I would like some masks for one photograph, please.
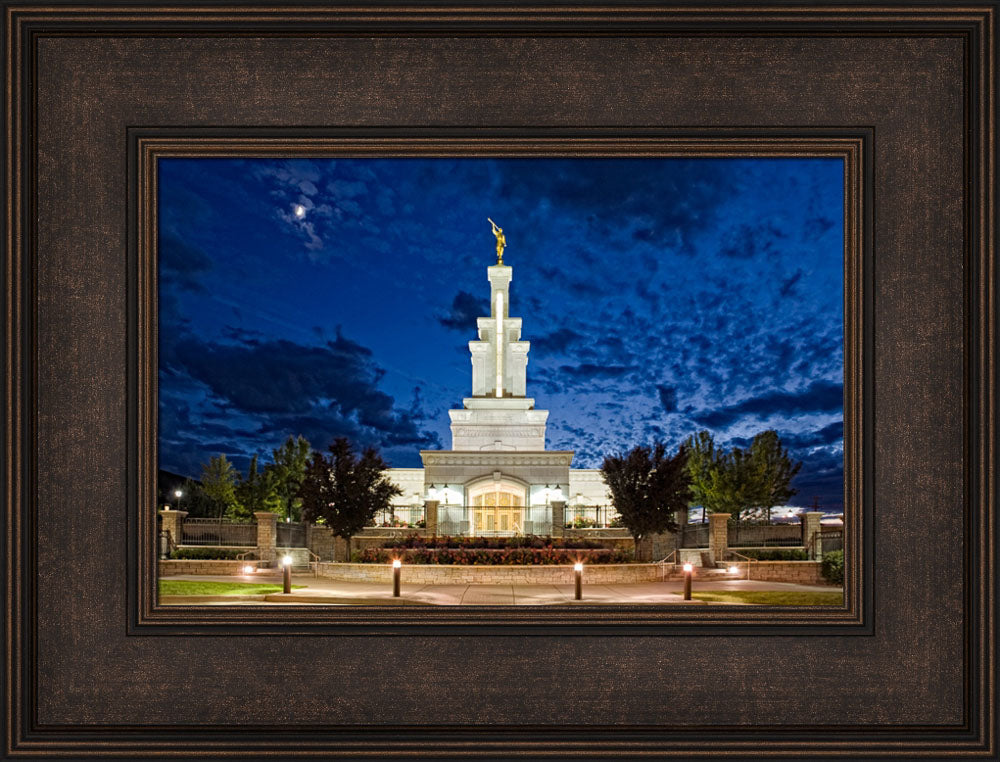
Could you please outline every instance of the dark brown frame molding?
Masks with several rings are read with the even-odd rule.
[[[4,489],[3,751],[10,756],[527,758],[700,757],[996,758],[996,69],[997,3],[737,6],[724,4],[422,5],[403,1],[362,8],[343,5],[4,5],[5,122]],[[451,610],[304,607],[278,616],[274,610],[157,606],[150,535],[155,448],[155,159],[165,155],[802,155],[809,152],[845,158],[845,505],[850,533],[846,606],[822,611],[579,607],[526,612],[504,607]],[[323,83],[290,97],[282,87],[296,67]],[[306,99],[342,86],[320,106]]]

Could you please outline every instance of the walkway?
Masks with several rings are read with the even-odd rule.
[[[574,585],[401,585],[401,598],[393,598],[391,586],[371,583],[337,581],[309,575],[293,575],[293,584],[306,586],[287,595],[267,595],[267,603],[318,603],[352,605],[402,604],[407,605],[545,605],[574,603]],[[623,585],[584,585],[582,603],[623,604],[666,604],[699,605],[701,601],[683,601],[683,580]],[[772,582],[720,579],[693,586],[693,590],[757,590],[813,592],[830,592],[837,588]],[[209,576],[179,575],[164,579],[230,582],[246,582],[252,579],[241,576]],[[280,577],[260,574],[252,576],[253,582],[281,584]],[[172,599],[173,603],[192,603],[197,601]],[[225,599],[197,603],[226,603]],[[230,603],[251,603],[231,599]]]

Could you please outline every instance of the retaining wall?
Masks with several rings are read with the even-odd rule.
[[[232,575],[241,574],[243,567],[249,564],[257,567],[257,561],[219,560],[193,560],[180,559],[176,560],[158,560],[158,566],[160,577],[178,575]]]
[[[821,563],[817,561],[760,561],[751,563],[750,575],[751,580],[785,582],[811,585],[828,584],[821,575]],[[738,564],[741,570],[745,569],[745,564],[742,562]]]
[[[442,585],[455,584],[570,584],[574,583],[574,571],[571,565],[506,566],[420,565],[405,565],[402,569],[402,582],[412,584]],[[585,567],[584,582],[588,584],[630,584],[660,580],[662,571],[660,566],[652,564],[594,564]],[[368,582],[391,585],[393,568],[387,564],[322,563],[317,566],[319,576],[342,581]]]

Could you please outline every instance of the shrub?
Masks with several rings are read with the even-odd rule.
[[[171,559],[188,560],[236,560],[238,555],[247,552],[245,549],[231,548],[199,547],[186,547],[175,549],[171,554]]]
[[[580,550],[545,548],[506,548],[502,549],[484,548],[417,547],[413,548],[368,548],[352,557],[352,561],[363,563],[380,563],[387,564],[397,557],[409,564],[450,565],[566,565],[581,561],[591,564],[629,563],[633,560],[631,552],[622,550],[596,549]]]
[[[808,555],[806,551],[802,549],[742,549],[733,552],[762,561],[793,561],[808,560]]]
[[[823,577],[832,584],[843,584],[844,580],[844,562],[843,551],[838,550],[824,554],[821,563],[821,572]]]

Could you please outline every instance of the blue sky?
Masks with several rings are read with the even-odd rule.
[[[839,511],[842,505],[843,261],[843,163],[834,159],[453,159],[242,160],[237,159],[160,159],[159,296],[160,466],[195,478],[211,455],[224,452],[241,468],[255,452],[266,455],[290,434],[302,433],[318,448],[340,435],[379,447],[392,466],[420,466],[419,449],[450,448],[447,411],[472,392],[468,341],[475,338],[475,317],[488,314],[487,266],[496,261],[488,215],[504,228],[508,244],[503,261],[513,267],[510,315],[523,317],[523,339],[530,341],[528,392],[549,415],[547,448],[576,450],[575,467],[598,467],[604,455],[661,437],[673,446],[699,428],[709,428],[723,444],[745,444],[759,430],[775,428],[803,466],[792,503]]]

